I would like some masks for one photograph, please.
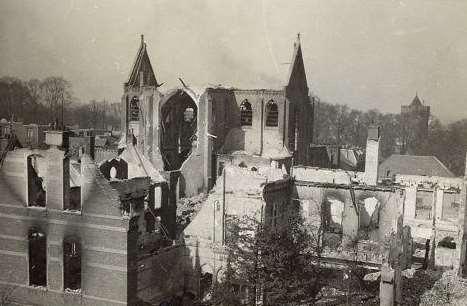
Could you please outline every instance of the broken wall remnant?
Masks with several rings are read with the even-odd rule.
[[[359,174],[358,179],[356,173],[347,171],[304,167],[293,167],[293,174],[295,174],[294,189],[292,196],[299,203],[305,220],[316,228],[322,228],[324,232],[325,249],[323,255],[327,258],[335,258],[341,260],[354,260],[356,255],[361,262],[371,266],[379,266],[384,260],[384,243],[387,238],[387,234],[396,230],[396,221],[403,212],[405,199],[404,188],[381,186],[372,186],[366,185]],[[412,250],[408,247],[403,251],[407,256],[411,256]],[[411,237],[405,238],[411,242]]]
[[[371,126],[368,130],[368,134],[366,147],[365,164],[365,184],[370,185],[377,185],[378,179],[378,172],[380,156],[380,128],[376,126]]]
[[[201,208],[184,230],[184,238],[188,247],[193,253],[197,253],[202,273],[209,273],[213,275],[214,281],[219,280],[219,273],[226,264],[225,240],[228,235],[226,221],[231,216],[242,218],[247,216],[274,227],[288,226],[288,214],[299,209],[294,209],[295,205],[290,199],[291,191],[291,182],[283,170],[275,168],[261,168],[255,171],[237,166],[226,165],[213,190],[201,205]]]
[[[356,237],[359,231],[365,232],[369,240],[378,241],[384,240],[384,234],[393,227],[392,223],[398,212],[403,210],[404,196],[403,190],[381,187],[367,187],[363,185],[349,185],[326,183],[317,183],[308,181],[295,181],[295,197],[300,203],[305,215],[304,217],[314,222],[324,222],[324,227],[329,229],[330,232],[334,232],[334,228],[338,232],[342,231],[343,237]],[[341,226],[334,227],[329,225],[341,223]],[[316,213],[323,217],[319,219],[315,218]]]
[[[107,305],[134,304],[137,299],[137,280],[139,271],[135,270],[138,257],[160,247],[162,233],[154,231],[147,232],[146,207],[155,212],[154,201],[158,201],[157,207],[163,208],[160,202],[161,192],[155,190],[156,185],[160,187],[162,177],[155,174],[148,169],[150,176],[126,179],[123,187],[112,188],[97,166],[87,153],[83,153],[78,161],[70,161],[62,150],[55,146],[60,141],[53,137],[53,146],[46,150],[20,149],[8,152],[0,172],[0,252],[2,256],[0,263],[0,288],[12,283],[17,289],[11,297],[17,302],[47,305]],[[31,173],[43,178],[47,196],[44,207],[32,207],[29,203],[28,176],[32,177]],[[16,270],[14,275],[5,272],[12,269]],[[138,172],[132,168],[132,175]],[[145,283],[146,287],[156,285]]]
[[[384,185],[375,186],[375,190],[381,189],[394,190],[404,195],[403,205],[398,207],[404,212],[404,224],[410,226],[412,230],[412,236],[423,244],[425,242],[429,243],[431,252],[427,256],[427,261],[431,262],[433,266],[456,267],[465,260],[459,253],[463,251],[460,245],[464,229],[463,213],[466,200],[463,191],[465,187],[465,181],[461,178],[411,175],[404,175],[396,174],[390,183],[386,181]],[[292,172],[295,177],[297,185],[320,185],[329,188],[333,185],[337,188],[364,189],[361,184],[366,184],[367,173],[329,169],[323,169],[307,167],[293,167]],[[362,232],[371,233],[376,224],[380,224],[383,215],[381,208],[386,201],[376,197],[370,202],[361,202],[357,201],[359,216],[360,230],[368,228]],[[311,199],[300,199],[305,206]],[[453,242],[438,244],[442,241],[452,241]],[[314,211],[308,208],[304,211]],[[374,188],[368,185],[369,189]]]
[[[464,225],[461,217],[465,201],[462,191],[465,187],[465,181],[461,178],[409,175],[395,175],[395,183],[406,190],[406,198],[404,210],[404,223],[411,226],[414,238],[429,243],[429,252],[426,256],[429,263],[434,267],[440,266],[449,268],[456,267],[460,264],[460,260],[457,255],[460,251],[459,243],[463,240],[461,238]],[[439,243],[444,240],[452,238],[451,248]]]

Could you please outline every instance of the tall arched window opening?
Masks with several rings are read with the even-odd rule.
[[[251,104],[247,101],[249,100],[245,100],[241,103],[240,107],[241,115],[241,126],[252,126],[252,109]]]
[[[278,125],[278,107],[276,103],[272,100],[270,100],[266,105],[266,126],[269,127],[277,127]]]
[[[43,162],[43,158],[39,155],[31,155],[27,157],[27,168],[28,190],[28,206],[35,206],[46,207],[46,192],[45,187],[44,180],[41,176],[39,164]]]
[[[63,242],[63,249],[64,281],[64,289],[76,290],[81,288],[81,247],[80,240],[75,237],[66,237]]]
[[[47,251],[46,236],[43,232],[36,229],[30,229],[28,236],[28,244],[29,266],[29,281],[30,285],[35,286],[47,286]]]

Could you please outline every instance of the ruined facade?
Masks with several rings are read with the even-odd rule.
[[[169,178],[169,172],[177,187],[179,196],[191,196],[207,190],[213,186],[218,172],[218,154],[221,160],[233,153],[260,158],[268,162],[277,161],[291,165],[292,158],[295,163],[306,163],[307,149],[312,140],[313,114],[313,105],[310,101],[300,42],[297,37],[288,77],[283,88],[277,89],[241,89],[230,87],[205,87],[200,89],[184,85],[164,93],[159,91],[159,85],[150,62],[146,44],[142,39],[134,66],[125,85],[122,100],[122,127],[125,137],[122,145],[134,144],[140,152],[148,158],[157,169],[163,169]]]
[[[82,147],[77,159],[67,154],[63,131],[46,132],[47,149],[15,149],[4,154],[0,175],[0,275],[0,292],[12,292],[9,301],[29,304],[52,305],[134,305],[143,298],[149,300],[156,294],[150,290],[156,285],[146,275],[142,265],[147,257],[161,248],[173,244],[165,228],[167,209],[163,191],[165,182],[158,172],[149,167],[151,163],[125,155],[117,165],[108,160],[99,167]]]

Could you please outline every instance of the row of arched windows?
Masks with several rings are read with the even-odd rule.
[[[32,286],[47,286],[47,238],[45,233],[40,230],[34,228],[29,231],[28,236],[29,280],[29,284]],[[63,241],[63,271],[64,289],[77,290],[81,288],[81,246],[79,238],[75,237],[66,237]]]
[[[265,109],[266,113],[266,127],[278,127],[278,107],[276,102],[272,100],[269,100],[266,105]],[[241,120],[241,126],[252,126],[253,120],[253,115],[251,103],[246,99],[240,104]]]

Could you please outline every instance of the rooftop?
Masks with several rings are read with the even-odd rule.
[[[393,154],[379,165],[379,174],[380,178],[390,177],[396,174],[428,176],[449,177],[455,177],[455,175],[440,161],[434,156],[399,155]]]

